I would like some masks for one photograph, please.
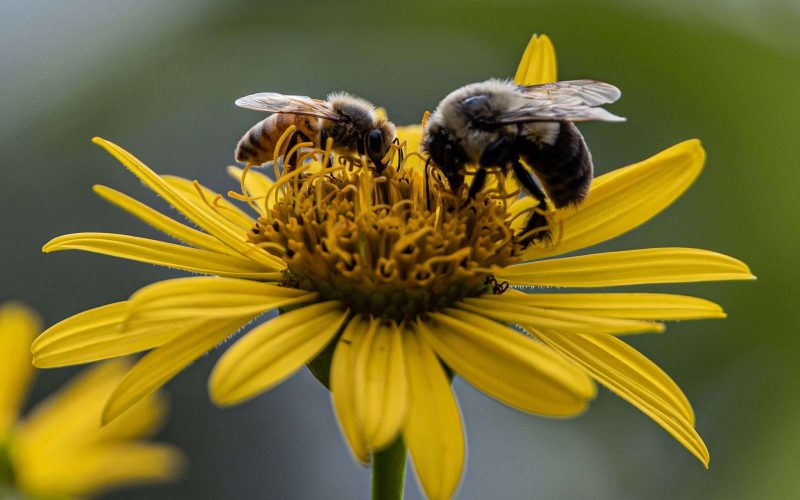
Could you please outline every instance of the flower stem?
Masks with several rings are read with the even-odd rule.
[[[406,446],[401,436],[399,437],[389,447],[381,451],[377,452],[373,455],[372,476],[372,500],[402,500],[403,496],[404,481],[406,462]]]

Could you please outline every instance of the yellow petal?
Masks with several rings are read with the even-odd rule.
[[[147,459],[151,462],[147,467],[127,465],[127,454],[114,455],[113,467],[118,475],[115,481],[104,480],[102,472],[85,470],[87,462],[104,455],[104,451],[132,445],[136,449],[148,449],[150,445],[133,443],[126,445],[124,441],[153,434],[164,420],[166,409],[165,401],[159,397],[149,397],[113,424],[102,428],[100,416],[106,400],[127,371],[128,364],[119,360],[96,365],[84,371],[67,385],[38,405],[16,429],[12,457],[16,466],[17,482],[30,494],[61,493],[81,494],[92,492],[95,488],[125,483],[130,479],[149,481],[172,476],[179,457],[178,452],[169,448],[155,447],[161,452],[149,454],[132,453],[129,457],[132,462]],[[151,470],[145,474],[134,472],[138,470]],[[109,463],[102,460],[107,469]]]
[[[171,218],[166,216],[142,203],[120,192],[102,185],[95,185],[93,189],[95,193],[110,203],[115,205],[146,223],[152,227],[178,240],[197,248],[219,253],[238,256],[239,254],[222,243],[217,239],[207,234],[180,223]]]
[[[160,176],[165,182],[188,200],[192,202],[200,209],[213,207],[213,211],[218,214],[221,219],[232,222],[237,227],[241,230],[248,231],[254,226],[255,220],[245,212],[226,198],[210,189],[204,186],[197,184],[190,180],[180,177],[168,175]]]
[[[226,406],[241,402],[267,390],[290,376],[321,351],[337,333],[346,319],[348,312],[343,310],[340,303],[332,301],[295,309],[253,329],[226,351],[217,363],[210,377],[209,386],[211,398],[216,404]]]
[[[409,398],[408,415],[403,432],[404,440],[409,449],[419,481],[427,497],[431,499],[450,499],[454,494],[462,474],[466,452],[460,412],[448,380],[436,355],[418,332],[404,331],[403,336],[403,348],[408,384]]]
[[[3,304],[0,308],[0,442],[17,417],[33,376],[33,369],[30,362],[30,344],[35,336],[41,329],[40,321],[34,312],[21,304],[12,302]]]
[[[592,334],[621,334],[630,333],[663,332],[663,325],[655,323],[612,318],[590,315],[568,310],[557,310],[538,307],[515,301],[516,296],[511,294],[503,294],[500,299],[478,298],[467,298],[456,307],[486,316],[505,323],[527,324],[542,328],[553,328]]]
[[[206,274],[253,279],[270,280],[280,279],[280,273],[266,271],[263,266],[245,258],[206,251],[175,244],[137,237],[110,233],[77,233],[57,237],[46,244],[42,250],[47,253],[64,250],[80,250],[193,272]]]
[[[588,402],[595,394],[595,388],[590,379],[580,370],[555,352],[496,322],[472,313],[447,308],[443,313],[431,313],[432,323],[419,321],[416,327],[441,359],[457,373],[485,393],[517,409],[546,416],[572,416],[584,410]]]
[[[418,152],[420,148],[423,133],[421,125],[410,125],[396,128],[397,137],[401,144],[406,141],[406,153]],[[415,155],[408,155],[405,161],[408,167],[421,170],[424,166],[425,162],[422,158]]]
[[[523,55],[514,78],[514,82],[521,85],[534,85],[553,82],[557,81],[557,68],[555,52],[552,42],[546,35],[540,35],[538,36],[534,34],[531,38],[527,47]]]
[[[139,360],[126,375],[109,398],[103,411],[102,419],[104,424],[111,422],[166,383],[197,358],[209,351],[252,319],[250,316],[243,318],[227,318],[204,321],[182,335],[151,351]]]
[[[355,367],[356,410],[366,440],[371,450],[379,450],[391,444],[399,433],[405,420],[407,403],[407,385],[403,357],[403,348],[401,331],[398,327],[374,321],[359,349]]]
[[[135,157],[115,144],[100,138],[94,138],[93,142],[104,148],[116,158],[146,185],[205,231],[218,239],[231,248],[264,266],[267,270],[278,271],[285,266],[280,259],[269,255],[246,241],[245,234],[235,225],[207,206],[201,206],[181,194],[165,180],[159,176]]]
[[[193,277],[166,280],[144,287],[130,297],[127,325],[135,325],[140,322],[159,322],[181,320],[191,320],[198,317],[215,318],[249,316],[253,317],[270,309],[312,301],[317,297],[316,293],[272,284],[232,278],[206,277]]]
[[[685,396],[677,385],[661,370],[649,360],[619,339],[609,336],[583,336],[575,333],[535,330],[537,337],[581,366],[594,378],[624,399],[640,409],[669,433],[701,461],[707,468],[709,459],[708,451],[702,440],[693,427],[694,417],[690,406]]]
[[[274,184],[274,181],[266,175],[260,172],[250,169],[245,178],[245,186],[248,190],[248,194],[253,197],[265,197]],[[244,170],[234,166],[228,166],[227,169],[228,174],[239,184]]]
[[[611,318],[619,318],[649,320],[683,320],[721,318],[726,316],[721,307],[713,302],[701,298],[670,294],[648,293],[523,293],[516,290],[508,290],[504,295],[485,295],[483,299],[499,302],[510,301],[516,303],[543,308],[570,311],[581,314]]]
[[[612,252],[532,262],[507,267],[498,275],[498,279],[506,280],[513,285],[581,287],[601,287],[659,283],[676,283],[733,280],[750,280],[754,278],[746,264],[729,256],[705,250],[686,248],[655,248]]]
[[[96,365],[84,370],[56,393],[37,405],[20,426],[17,433],[17,439],[28,455],[32,454],[39,457],[89,445],[95,441],[100,427],[100,413],[106,399],[125,373],[129,366],[124,360],[115,360]]]
[[[183,460],[181,453],[175,447],[151,443],[112,443],[103,446],[50,456],[39,462],[25,462],[20,469],[18,480],[23,491],[34,498],[67,495],[83,496],[95,495],[116,487],[163,482],[175,478],[181,471]]]
[[[562,225],[563,236],[557,246],[549,248],[531,247],[522,255],[525,260],[537,259],[559,255],[594,245],[625,233],[646,222],[674,202],[694,181],[701,171],[705,160],[705,152],[698,140],[689,140],[671,147],[644,161],[613,171],[594,180],[586,200],[576,209],[563,209],[558,212],[557,219]],[[528,199],[512,207],[517,212],[532,202]]]
[[[168,408],[168,401],[161,392],[155,392],[137,404],[113,421],[94,430],[94,440],[98,442],[109,442],[153,437],[161,430],[167,418]],[[93,414],[92,421],[94,425],[102,422],[102,412],[109,398],[125,374],[124,372],[97,402],[92,409]]]
[[[407,149],[410,151],[419,151],[423,133],[421,125],[409,125],[396,128],[396,134],[399,141],[407,143]]]
[[[336,345],[330,369],[330,386],[334,408],[341,429],[355,457],[360,463],[365,464],[369,462],[369,450],[363,434],[362,426],[357,417],[355,393],[355,376],[356,358],[369,326],[369,322],[363,320],[357,315],[348,323]]]
[[[129,307],[128,302],[118,302],[86,311],[66,319],[50,327],[32,343],[33,365],[39,368],[51,368],[91,362],[108,358],[122,356],[150,349],[162,345],[189,328],[193,328],[196,322],[176,321],[154,325],[138,325],[128,328],[123,328],[122,323],[126,318]]]

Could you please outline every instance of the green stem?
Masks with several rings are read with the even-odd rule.
[[[381,451],[377,452],[373,455],[372,474],[372,500],[402,500],[403,496],[404,481],[406,462],[406,447],[402,437],[398,437],[389,447]]]

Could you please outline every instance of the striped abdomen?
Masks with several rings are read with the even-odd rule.
[[[541,182],[548,196],[556,207],[580,204],[588,193],[593,176],[593,165],[590,153],[582,136],[575,125],[570,122],[560,122],[560,127],[554,142],[550,145],[527,140],[522,141],[521,154],[525,161],[534,171],[537,177]]]
[[[238,143],[235,152],[235,157],[237,161],[259,165],[272,160],[274,155],[274,150],[281,136],[291,125],[295,125],[297,138],[301,142],[312,141],[315,145],[319,145],[319,119],[309,116],[284,113],[277,113],[269,116],[252,127],[245,133]]]

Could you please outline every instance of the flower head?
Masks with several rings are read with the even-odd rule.
[[[25,417],[19,420],[19,411],[34,374],[30,361],[30,343],[41,328],[34,313],[22,305],[8,302],[0,307],[0,498],[16,498],[20,494],[33,498],[69,498],[90,495],[121,485],[161,482],[171,479],[177,474],[181,460],[180,452],[170,446],[139,440],[152,434],[161,423],[166,411],[165,402],[159,397],[148,398],[113,424],[101,428],[100,415],[105,402],[128,368],[122,360],[104,363],[84,372],[60,391],[38,405]]]
[[[717,318],[725,316],[718,305],[695,297],[648,293],[560,293],[537,287],[579,288],[753,278],[746,266],[738,260],[709,251],[680,248],[643,249],[552,259],[557,255],[582,249],[633,229],[664,209],[686,190],[702,169],[705,153],[697,140],[683,142],[646,160],[597,178],[581,208],[551,213],[554,241],[526,247],[518,243],[523,216],[534,208],[529,198],[521,197],[513,181],[496,175],[473,200],[454,193],[418,153],[421,126],[398,128],[399,143],[385,157],[389,167],[377,169],[365,158],[351,158],[301,143],[297,165],[282,165],[280,159],[294,157],[278,146],[273,164],[277,181],[250,168],[229,168],[241,189],[230,196],[253,207],[255,216],[198,183],[155,173],[122,148],[102,139],[95,139],[147,185],[199,228],[188,227],[117,191],[99,185],[94,189],[100,196],[184,244],[169,243],[124,235],[93,233],[65,235],[45,244],[45,251],[79,249],[210,275],[168,280],[145,287],[125,301],[83,312],[52,327],[34,343],[35,365],[43,367],[70,365],[149,350],[121,381],[104,408],[105,422],[119,417],[193,361],[258,316],[277,307],[281,315],[253,328],[223,353],[210,378],[210,396],[219,405],[235,404],[264,392],[309,363],[328,359],[330,388],[339,423],[356,458],[363,462],[401,436],[409,447],[420,483],[430,498],[446,498],[454,494],[466,457],[461,418],[448,378],[450,371],[505,404],[538,415],[565,417],[581,413],[595,394],[596,380],[650,416],[706,465],[709,453],[695,430],[691,406],[675,383],[655,365],[619,339],[618,335],[663,331],[662,320]],[[555,80],[555,58],[549,38],[533,37],[517,74],[518,83],[532,84]]]

